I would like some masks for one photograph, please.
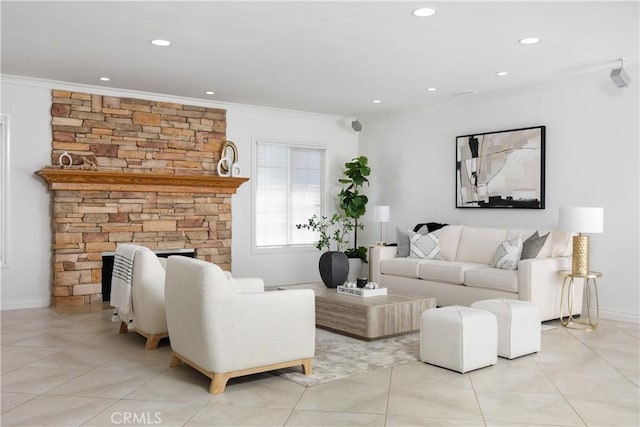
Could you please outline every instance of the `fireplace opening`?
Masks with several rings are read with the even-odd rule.
[[[102,298],[104,302],[110,302],[111,285],[112,273],[115,255],[115,252],[102,252],[102,259],[103,264],[102,271]],[[195,249],[176,249],[174,250],[165,250],[153,251],[159,257],[166,258],[173,255],[177,255],[195,258]]]

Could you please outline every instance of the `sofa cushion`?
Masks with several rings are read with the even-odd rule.
[[[480,264],[456,262],[452,261],[436,260],[422,260],[425,261],[418,265],[418,275],[421,279],[452,284],[456,284],[460,285],[464,284],[465,273],[471,269],[481,268],[487,266]]]
[[[413,258],[434,259],[441,259],[439,242],[438,237],[431,233],[426,235],[416,234],[410,238],[410,251],[409,256]]]
[[[458,249],[461,233],[464,226],[458,225],[448,225],[433,232],[433,234],[437,236],[439,240],[441,258],[448,261],[454,261],[456,258],[456,254]]]
[[[385,259],[380,262],[380,273],[384,274],[407,277],[414,278],[418,278],[418,268],[420,264],[426,260],[419,258],[405,258],[393,258]]]
[[[488,266],[492,263],[498,244],[507,239],[507,229],[473,227],[463,226],[458,249],[455,260],[462,262],[468,262],[484,264]]]
[[[520,235],[517,236],[500,243],[497,248],[492,263],[492,267],[508,270],[514,270],[518,268],[518,263],[520,260],[523,248],[523,243]]]
[[[464,284],[469,287],[473,287],[491,289],[517,293],[518,289],[517,270],[505,270],[488,267],[483,267],[481,268],[470,269],[465,272]]]

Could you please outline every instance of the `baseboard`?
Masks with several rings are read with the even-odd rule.
[[[602,319],[623,322],[636,324],[640,324],[640,316],[637,314],[626,312],[600,308],[600,318]],[[592,308],[591,313],[592,319],[595,319],[596,315],[596,310]],[[584,308],[582,312],[586,313],[586,308]]]
[[[49,298],[45,300],[35,300],[18,302],[6,303],[3,302],[0,306],[0,311],[13,310],[19,309],[38,308],[46,307],[50,306],[50,300]]]

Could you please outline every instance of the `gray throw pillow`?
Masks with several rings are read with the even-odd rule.
[[[397,241],[396,257],[408,257],[410,252],[410,238],[416,234],[425,235],[429,233],[427,226],[423,226],[416,232],[418,233],[408,230],[404,231],[396,227],[396,243]]]
[[[523,242],[523,248],[521,256],[521,259],[530,259],[535,258],[539,254],[547,239],[550,233],[545,234],[544,236],[540,236],[538,231],[535,232]]]
[[[408,230],[404,231],[396,227],[396,240],[397,242],[396,257],[408,257],[410,248],[410,237],[416,233]]]

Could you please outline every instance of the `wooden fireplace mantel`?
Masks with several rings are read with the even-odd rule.
[[[47,183],[50,190],[109,191],[138,191],[184,193],[236,193],[238,187],[250,179],[241,177],[223,177],[215,175],[199,175],[156,173],[135,173],[119,171],[102,171],[71,169],[43,168],[35,172]]]

